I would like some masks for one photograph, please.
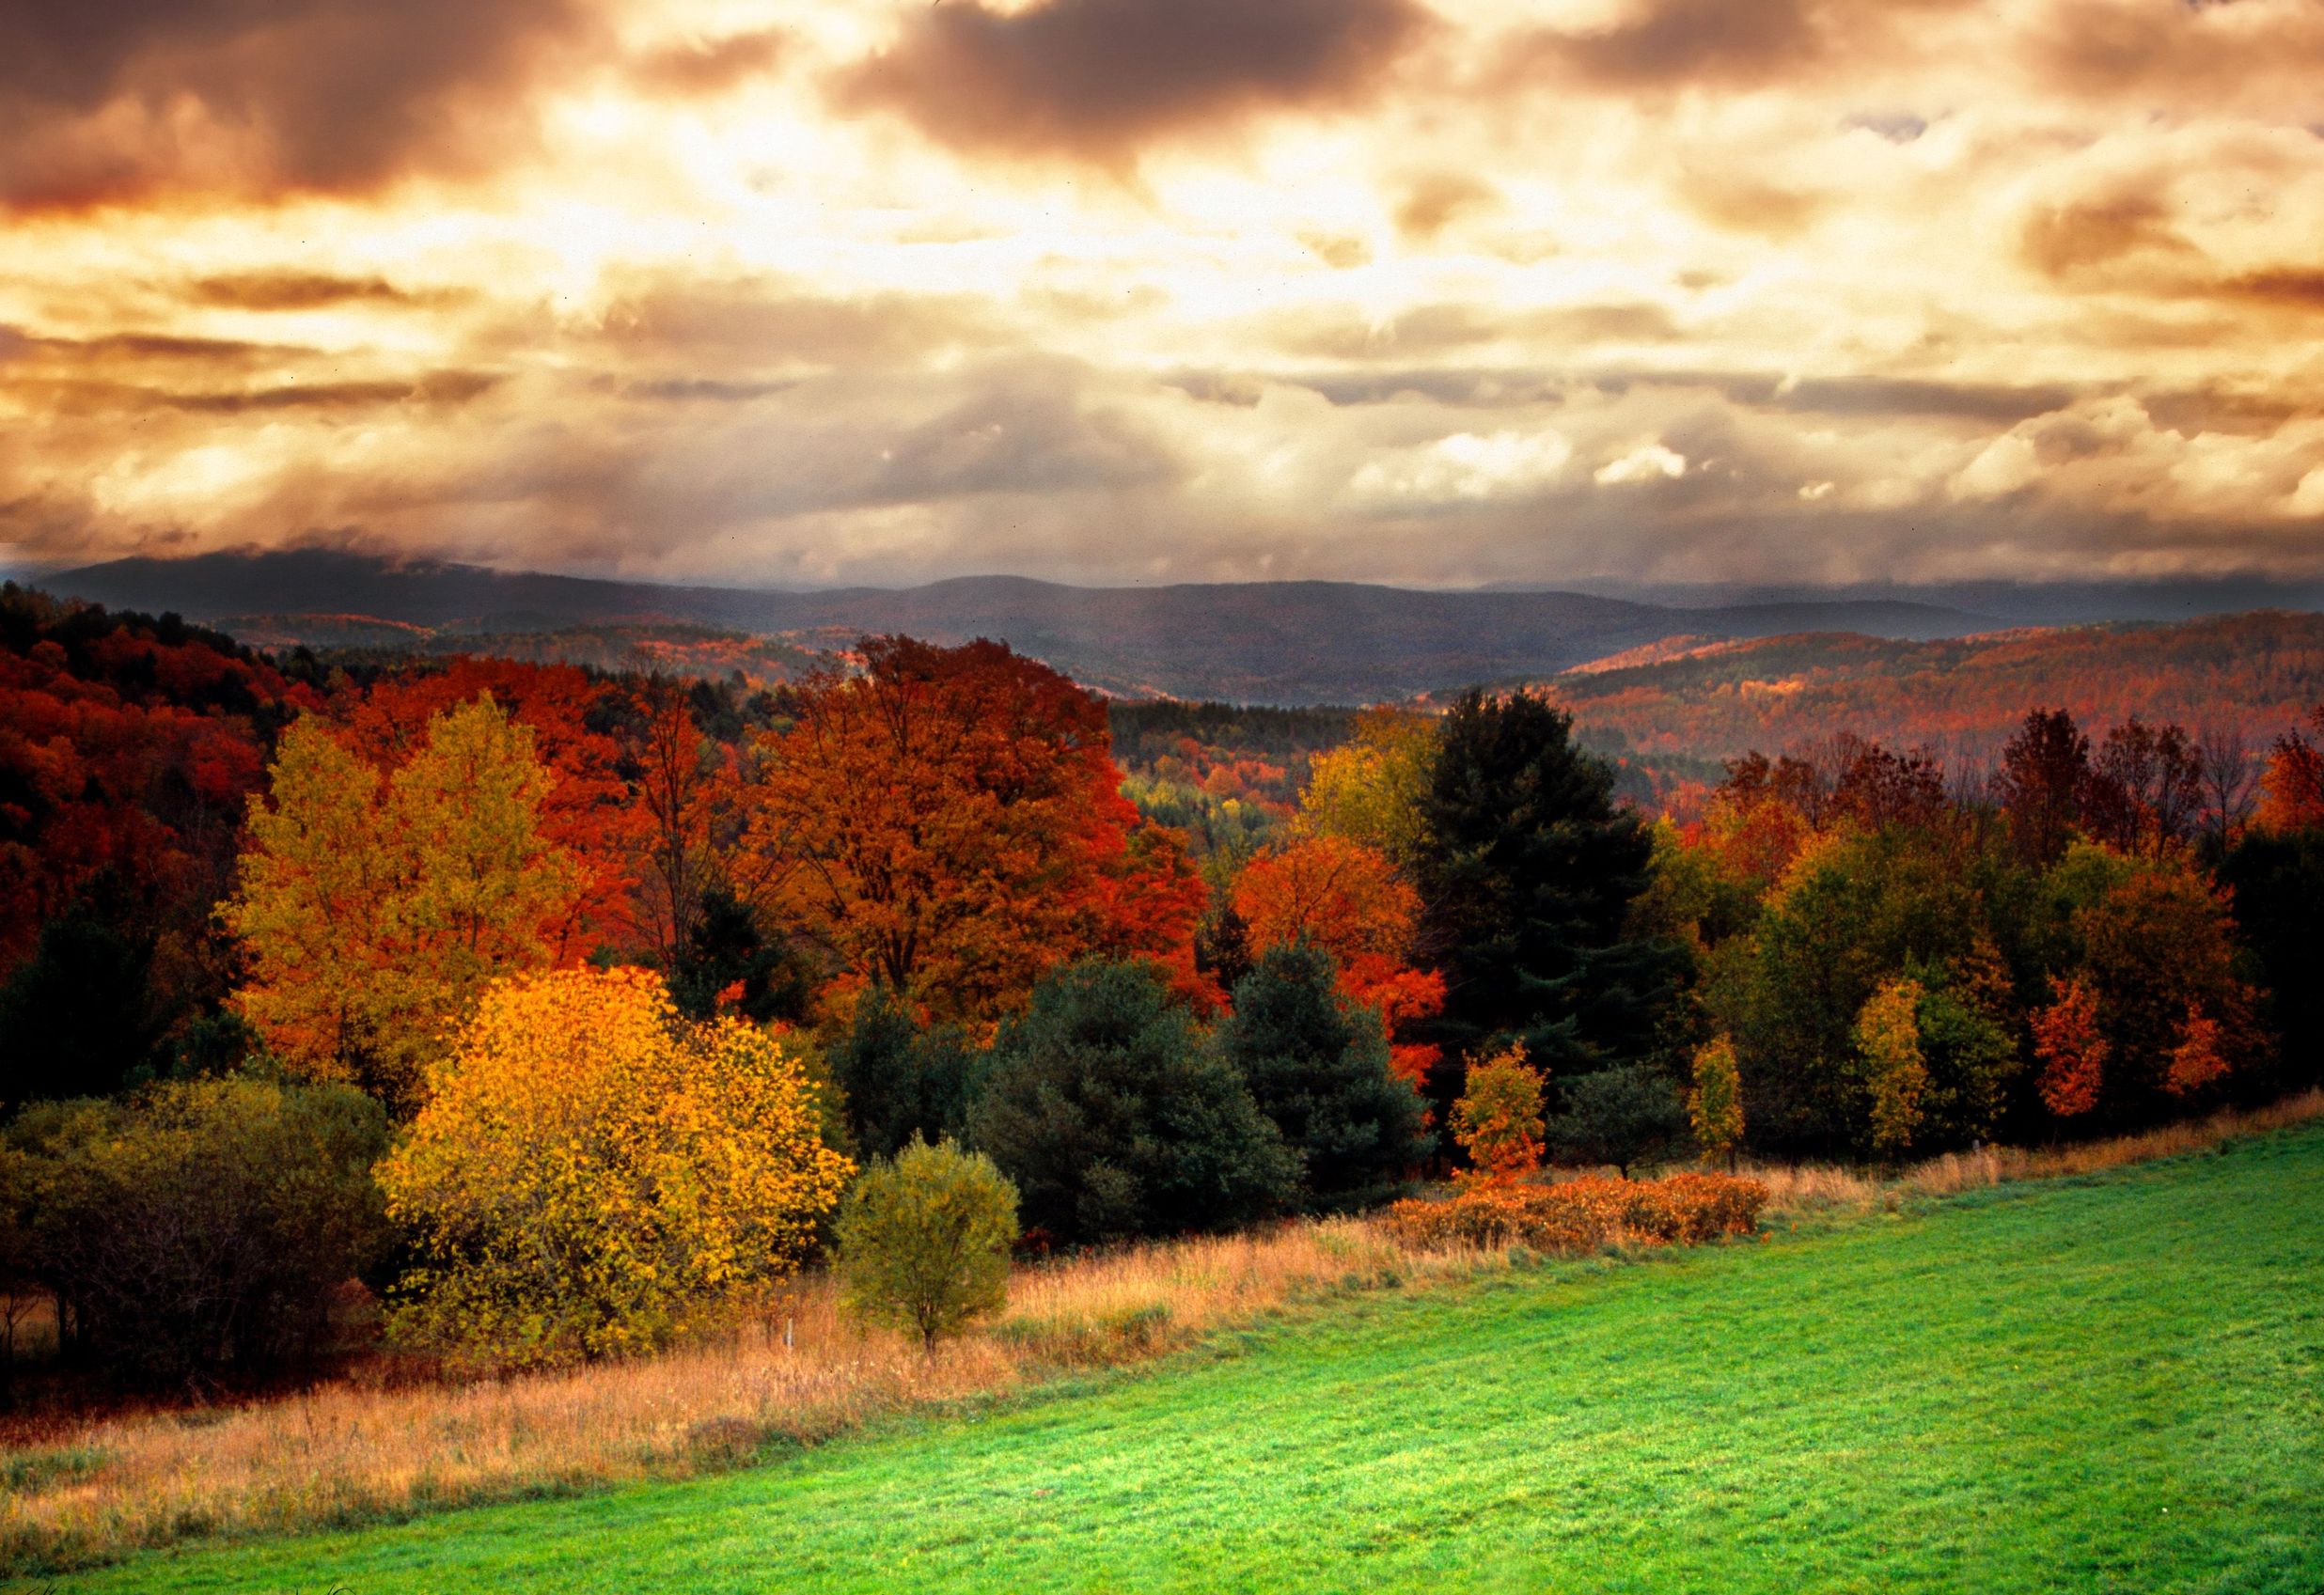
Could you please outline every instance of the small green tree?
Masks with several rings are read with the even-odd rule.
[[[973,1319],[997,1310],[1005,1303],[1011,1245],[1018,1234],[1016,1189],[982,1153],[965,1153],[948,1138],[932,1147],[917,1135],[891,1159],[875,1163],[865,1171],[845,1198],[838,1221],[838,1265],[845,1305],[863,1318],[918,1333],[924,1346],[959,1332]]]
[[[1688,1112],[1698,1147],[1705,1160],[1726,1162],[1731,1169],[1746,1131],[1737,1065],[1733,1041],[1722,1033],[1696,1050],[1692,1062],[1693,1088],[1688,1097]]]
[[[1581,1165],[1612,1164],[1626,1178],[1633,1165],[1664,1155],[1687,1132],[1687,1115],[1677,1088],[1660,1070],[1649,1065],[1625,1065],[1573,1077],[1563,1083],[1564,1110],[1547,1121],[1546,1135],[1560,1163]]]

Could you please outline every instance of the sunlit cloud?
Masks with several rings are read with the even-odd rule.
[[[2324,571],[2324,16],[2310,0],[1915,0],[1290,1],[1269,6],[1108,0],[430,0],[415,14],[335,0],[197,0],[93,12],[1,0],[0,539],[35,560],[334,539],[495,562],[737,581],[897,581],[996,570],[1099,581],[1325,575],[1421,582],[1901,578]]]

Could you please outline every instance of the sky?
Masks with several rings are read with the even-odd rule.
[[[22,564],[318,544],[530,568],[752,585],[892,584],[997,571],[1097,584],[1327,577],[1412,584],[1829,583],[2324,575],[2324,0],[0,0],[0,556]]]

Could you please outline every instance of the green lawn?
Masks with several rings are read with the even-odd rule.
[[[2324,1134],[2310,1131],[2087,1181],[2018,1186],[1824,1231],[1614,1266],[1568,1266],[1456,1290],[1360,1299],[1245,1338],[1233,1355],[1191,1358],[972,1418],[932,1422],[832,1446],[746,1473],[588,1499],[477,1509],[375,1530],[155,1557],[53,1587],[71,1590],[552,1591],[1507,1588],[1529,1590],[2205,1590],[2316,1595],[2324,1587]]]

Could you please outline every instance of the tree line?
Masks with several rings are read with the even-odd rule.
[[[1973,1143],[2114,1131],[2316,1078],[2308,905],[2324,878],[2315,739],[2293,730],[2266,759],[2133,720],[2093,741],[2061,711],[2031,711],[1989,782],[1843,734],[1735,762],[1700,817],[1657,821],[1616,799],[1616,774],[1539,695],[1468,693],[1439,715],[1368,711],[1307,761],[1296,799],[1232,848],[1161,822],[1167,806],[1123,777],[1106,704],[1005,645],[866,638],[853,663],[770,691],[473,659],[357,674],[11,592],[0,776],[7,887],[34,907],[7,968],[0,1263],[54,1298],[67,1348],[91,1364],[178,1380],[277,1367],[328,1339],[330,1290],[354,1274],[382,1290],[404,1344],[508,1366],[642,1350],[690,1331],[840,1238],[909,1231],[907,1194],[958,1189],[966,1153],[1009,1188],[1006,1229],[1066,1247],[1369,1207],[1468,1160],[1482,1116],[1512,1114],[1555,1162],[1596,1167],[1760,1153],[1887,1161]],[[105,1031],[107,1008],[142,1008],[140,1026]],[[1161,715],[1153,735],[1230,723]]]

